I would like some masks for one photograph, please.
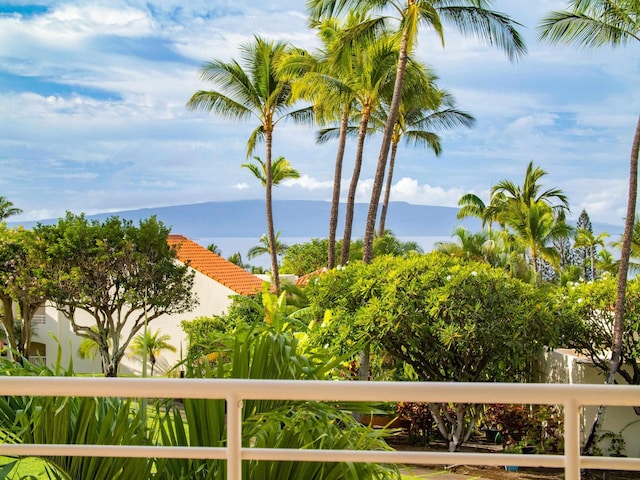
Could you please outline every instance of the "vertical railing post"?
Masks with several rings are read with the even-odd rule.
[[[227,480],[241,480],[242,476],[242,457],[241,453],[242,447],[242,399],[235,394],[231,394],[226,397],[227,407]]]
[[[565,480],[580,480],[580,405],[576,399],[572,397],[565,402],[564,409],[564,418],[565,426],[564,430],[565,464]]]

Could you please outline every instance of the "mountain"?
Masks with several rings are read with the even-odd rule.
[[[246,237],[259,238],[266,230],[265,202],[261,200],[242,200],[244,201],[212,202],[131,210],[86,216],[101,221],[111,216],[117,216],[136,222],[154,215],[166,225],[171,227],[172,233],[181,234],[193,239],[204,238]],[[480,230],[480,222],[473,218],[461,220],[456,219],[458,209],[451,207],[416,205],[403,202],[390,202],[386,227],[399,237],[431,237],[436,236],[447,237],[452,234],[456,226],[461,225],[472,231]],[[274,217],[276,230],[282,232],[281,237],[292,237],[323,238],[327,236],[331,203],[323,201],[281,200],[274,202]],[[360,203],[355,205],[353,232],[353,238],[361,237],[364,233],[364,227],[369,204]],[[623,231],[623,226],[593,224],[595,232],[608,231],[613,238]],[[342,237],[345,206],[341,205],[337,236]],[[28,229],[38,222],[20,222]],[[58,219],[50,219],[39,222],[45,224],[55,223]]]
[[[111,216],[117,216],[136,222],[154,215],[166,225],[171,227],[173,233],[182,234],[190,238],[215,237],[258,237],[266,232],[265,203],[261,199],[224,202],[210,202],[186,205],[159,207],[91,215],[86,218],[102,221]],[[456,219],[458,208],[435,206],[415,205],[402,202],[390,202],[387,218],[387,228],[393,231],[396,236],[450,236],[456,225],[463,224],[468,228],[479,228],[479,223],[474,219],[466,219],[462,222]],[[328,227],[331,203],[322,201],[284,200],[274,202],[274,217],[276,230],[282,232],[281,237],[327,237]],[[354,237],[363,236],[368,204],[360,203],[355,205],[353,233]],[[343,220],[345,207],[341,205],[338,236],[342,235],[344,224]],[[27,228],[34,226],[37,222],[19,222]],[[57,218],[39,221],[44,224],[56,223]]]

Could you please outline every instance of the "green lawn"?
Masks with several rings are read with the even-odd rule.
[[[43,461],[37,458],[29,457],[19,460],[17,467],[12,470],[6,478],[0,472],[0,479],[15,480],[49,480],[44,470]],[[5,457],[0,457],[0,467],[6,465],[12,461],[12,459]]]

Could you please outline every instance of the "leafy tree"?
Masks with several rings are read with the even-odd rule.
[[[397,45],[394,38],[387,33],[368,45],[355,43],[352,47],[353,65],[356,74],[351,77],[353,94],[359,109],[360,115],[355,160],[346,202],[345,227],[342,241],[341,264],[346,264],[349,259],[355,204],[355,200],[362,164],[365,142],[372,113],[380,104],[383,99],[384,92],[393,80],[393,75],[397,53]]]
[[[461,226],[456,227],[453,237],[456,240],[448,242],[437,242],[434,248],[439,251],[458,258],[476,261],[482,261],[490,264],[495,267],[502,266],[506,266],[506,262],[505,255],[501,252],[499,247],[500,241],[504,236],[489,230],[482,230],[473,234]]]
[[[522,185],[518,185],[507,179],[502,180],[492,187],[491,192],[492,197],[499,194],[505,195],[498,203],[497,208],[507,212],[513,206],[524,205],[525,207],[539,203],[543,203],[550,206],[556,212],[565,211],[569,209],[569,203],[567,198],[561,190],[557,188],[550,188],[542,191],[542,186],[538,181],[548,173],[539,167],[534,167],[532,162],[528,163]]]
[[[20,209],[14,206],[14,204],[5,197],[0,195],[0,222],[1,222],[11,216],[18,215],[24,212]]]
[[[373,251],[374,258],[385,255],[401,256],[405,257],[414,254],[419,254],[423,253],[423,249],[417,242],[411,241],[404,242],[397,238],[391,230],[387,229],[381,236],[375,235]],[[361,259],[364,245],[363,239],[359,239],[353,242],[350,257],[350,261],[356,261]]]
[[[316,319],[310,330],[333,348],[342,349],[368,342],[372,345],[372,352],[385,352],[408,364],[420,381],[458,381],[465,382],[494,381],[526,381],[531,373],[531,362],[544,346],[553,346],[555,342],[553,314],[539,290],[483,263],[461,261],[433,251],[429,254],[407,258],[379,257],[370,264],[355,264],[323,274],[308,286],[308,294]],[[429,406],[440,432],[454,451],[470,437],[477,411],[473,405],[455,405],[451,407],[436,404]]]
[[[136,335],[132,340],[130,346],[130,353],[132,357],[143,358],[148,357],[147,360],[151,365],[150,375],[154,376],[154,368],[160,355],[165,351],[176,352],[176,348],[169,343],[171,336],[167,334],[161,334],[159,329],[153,333],[149,330],[144,331]]]
[[[328,239],[313,238],[308,242],[290,245],[285,252],[283,257],[282,272],[294,274],[300,276],[313,272],[327,265]]]
[[[254,152],[259,141],[265,141],[265,195],[267,226],[267,235],[270,247],[272,275],[276,290],[280,289],[272,201],[272,153],[273,133],[276,125],[282,120],[288,117],[298,121],[311,121],[313,114],[310,108],[292,110],[291,82],[285,79],[279,74],[278,65],[291,49],[286,43],[272,42],[256,37],[253,43],[243,45],[241,49],[242,63],[232,61],[227,63],[219,60],[212,60],[202,67],[202,79],[212,83],[216,90],[196,92],[187,103],[187,107],[193,110],[202,110],[212,112],[224,118],[235,120],[256,119],[259,125],[251,134],[247,143],[247,159]]]
[[[46,299],[42,274],[42,266],[45,260],[41,252],[36,246],[36,239],[31,231],[21,229],[7,229],[4,224],[0,224],[0,300],[2,304],[2,315],[0,316],[7,341],[12,351],[17,353],[22,359],[27,358],[31,350],[32,320],[38,308],[42,305]],[[17,318],[14,314],[14,306],[18,307],[19,314]]]
[[[494,218],[511,229],[518,241],[525,245],[530,259],[534,280],[538,279],[539,258],[545,260],[557,268],[560,262],[559,253],[553,246],[553,242],[560,238],[567,237],[572,233],[572,229],[565,223],[565,211],[569,209],[568,199],[560,189],[554,188],[543,190],[539,181],[547,172],[530,162],[527,167],[522,185],[518,185],[507,179],[501,180],[491,188],[491,197],[497,199],[487,214],[488,218]]]
[[[167,243],[169,229],[153,217],[140,221],[138,228],[129,221],[112,216],[102,222],[86,220],[85,216],[68,213],[66,217],[59,220],[57,225],[39,225],[33,230],[39,241],[38,247],[48,259],[44,272],[47,297],[67,316],[75,333],[81,337],[91,339],[98,344],[103,363],[105,376],[117,376],[119,364],[129,343],[144,325],[164,314],[178,314],[192,309],[197,300],[192,290],[194,275],[187,266],[176,262],[176,252]],[[74,316],[79,309],[94,317],[95,325],[86,325],[78,322]]]
[[[322,124],[339,122],[338,146],[336,153],[331,208],[330,212],[327,263],[328,268],[333,268],[336,263],[336,235],[338,222],[343,164],[348,127],[354,100],[354,92],[349,84],[349,78],[358,78],[354,73],[354,66],[349,57],[338,55],[343,42],[342,30],[350,24],[343,25],[336,18],[329,18],[314,26],[323,47],[312,54],[301,50],[295,51],[281,62],[280,69],[283,74],[293,79],[292,92],[294,97],[313,102],[317,121]]]
[[[505,223],[511,227],[519,241],[526,245],[527,251],[531,261],[534,278],[537,282],[539,270],[539,260],[544,260],[559,269],[559,252],[553,247],[553,241],[571,235],[572,231],[571,227],[566,224],[563,219],[554,214],[552,207],[543,202],[539,201],[527,205],[523,203],[513,204],[504,214]]]
[[[230,262],[234,264],[243,268],[245,268],[245,264],[244,263],[240,252],[237,252],[232,254],[226,259]]]
[[[609,350],[612,343],[616,296],[616,278],[610,275],[605,275],[593,282],[573,283],[558,291],[556,307],[563,319],[563,342],[567,347],[575,349],[579,353],[590,358],[596,368],[606,375],[609,370]],[[635,279],[629,282],[626,298],[622,350],[622,358],[616,374],[627,383],[633,385],[640,385],[640,341],[638,337],[640,330],[640,279]]]

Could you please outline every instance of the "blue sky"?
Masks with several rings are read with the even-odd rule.
[[[263,197],[263,189],[244,168],[246,140],[255,123],[227,123],[210,115],[188,111],[184,104],[197,89],[208,88],[199,79],[199,65],[212,58],[228,60],[238,57],[238,47],[257,34],[311,49],[318,45],[313,32],[307,29],[303,1],[163,1],[118,0],[99,2],[53,0],[33,3],[18,1],[0,3],[0,193],[25,211],[16,221],[59,217],[66,211],[93,213],[148,207]],[[545,13],[563,7],[565,1],[547,0],[528,2],[500,0],[492,5],[522,24],[521,32],[527,40],[528,54],[515,64],[500,53],[447,29],[444,50],[433,35],[421,36],[416,55],[438,73],[440,86],[454,94],[459,107],[477,117],[476,127],[443,133],[443,154],[437,158],[425,150],[400,148],[391,200],[422,204],[455,206],[462,193],[473,192],[487,198],[491,185],[506,177],[520,184],[528,161],[548,171],[543,184],[560,188],[568,195],[575,218],[584,207],[594,221],[621,225],[625,212],[629,155],[640,103],[640,44],[615,49],[587,50],[538,43],[536,25]],[[274,154],[287,157],[302,177],[277,188],[275,198],[330,200],[335,145],[316,146],[314,129],[281,123],[275,132]],[[357,201],[368,202],[380,138],[372,137],[367,146]],[[354,146],[347,153],[342,185],[349,185]]]

